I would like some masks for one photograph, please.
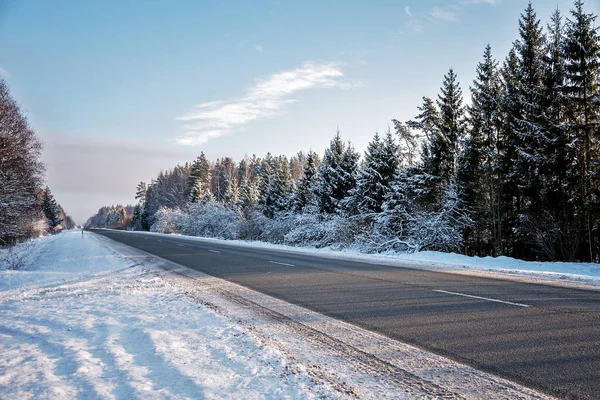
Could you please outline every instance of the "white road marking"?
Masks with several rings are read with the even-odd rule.
[[[529,305],[518,303],[506,301],[495,299],[477,296],[460,293],[453,292],[442,290],[434,290],[432,291],[449,294],[466,297],[484,300],[488,301],[501,303],[506,304],[523,307],[531,307],[531,305]]]
[[[220,253],[220,251],[212,250],[207,250],[210,252],[216,253]]]
[[[269,261],[269,263],[271,263],[281,265],[294,267],[296,265],[285,263],[277,262],[273,261]]]

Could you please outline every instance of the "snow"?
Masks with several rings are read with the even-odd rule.
[[[286,358],[261,345],[232,322],[168,287],[159,276],[137,264],[135,258],[126,258],[109,248],[95,235],[71,231],[37,241],[30,264],[22,271],[0,271],[0,397],[7,399],[103,398],[107,399],[154,398],[241,398],[245,399],[338,397],[327,385],[318,385],[306,374],[286,374]]]
[[[12,253],[22,256],[21,270],[8,270],[6,261],[0,265],[0,397],[4,399],[59,399],[82,398],[121,399],[189,398],[194,399],[339,399],[373,399],[454,398],[497,399],[501,398],[544,399],[548,397],[527,388],[411,346],[184,267],[91,233],[68,231],[20,246]],[[7,255],[7,250],[0,250],[0,260]]]

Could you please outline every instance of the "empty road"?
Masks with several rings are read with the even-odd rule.
[[[201,272],[236,283],[274,297],[382,334],[397,340],[415,345],[561,398],[600,399],[600,292],[432,271],[392,267],[366,263],[331,259],[317,256],[199,241],[173,236],[163,236],[104,230],[94,230],[99,234]]]

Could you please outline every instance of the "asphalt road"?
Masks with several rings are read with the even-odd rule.
[[[316,256],[196,241],[184,238],[111,231],[95,230],[98,234],[216,277],[222,278],[277,298],[423,348],[561,398],[600,399],[600,292],[415,269],[390,267],[374,264],[330,259]]]

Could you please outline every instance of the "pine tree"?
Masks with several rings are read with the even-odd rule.
[[[307,206],[315,201],[314,189],[318,179],[318,166],[319,164],[318,155],[314,152],[310,150],[306,156],[302,177],[301,177],[297,186],[294,203],[295,210],[302,211]]]
[[[425,172],[432,175],[438,176],[436,163],[432,155],[432,147],[435,142],[439,138],[441,134],[439,130],[441,125],[441,118],[433,100],[427,97],[423,97],[423,104],[417,109],[421,112],[414,118],[416,119],[407,122],[408,128],[416,129],[422,132],[424,136],[424,140],[421,152],[422,165]]]
[[[565,55],[566,61],[566,82],[565,86],[566,104],[566,117],[571,141],[568,145],[574,148],[576,157],[573,168],[569,172],[570,202],[575,205],[575,213],[579,219],[580,229],[585,235],[585,244],[582,248],[581,258],[591,261],[596,258],[598,251],[594,251],[592,232],[598,225],[598,196],[600,172],[600,151],[598,143],[600,136],[600,96],[599,79],[600,59],[600,39],[599,28],[594,26],[596,15],[585,13],[582,0],[576,0],[570,17],[566,23]]]
[[[565,82],[565,44],[564,25],[560,11],[556,9],[551,16],[551,21],[547,28],[548,34],[546,42],[544,63],[543,124],[545,135],[539,153],[539,173],[541,181],[540,196],[540,211],[535,219],[530,222],[529,230],[533,236],[536,249],[542,258],[552,260],[574,260],[580,236],[575,231],[573,208],[569,201],[570,196],[566,184],[568,171],[572,169],[574,156],[568,145],[571,141],[565,120],[565,112],[566,98],[564,94]]]
[[[368,221],[374,218],[377,214],[381,213],[384,200],[391,189],[391,186],[400,164],[399,149],[390,130],[388,130],[383,141],[377,133],[369,144],[365,153],[363,166],[359,170],[356,184],[356,188],[352,193],[351,202],[351,211],[359,214]]]
[[[148,188],[146,183],[142,181],[137,185],[136,190],[135,199],[140,203],[144,203],[146,200],[146,195]]]
[[[551,214],[563,213],[567,199],[564,194],[565,175],[569,167],[567,151],[567,146],[570,141],[564,124],[565,104],[564,88],[565,82],[565,45],[564,28],[560,11],[556,8],[551,17],[551,22],[548,26],[548,37],[545,54],[544,95],[544,119],[543,123],[547,134],[548,141],[541,156],[542,166],[542,176],[544,176],[544,185],[542,189],[542,204]]]
[[[419,198],[420,205],[425,208],[436,208],[440,201],[443,191],[440,183],[439,170],[439,161],[434,154],[434,149],[440,146],[438,144],[442,137],[440,129],[441,125],[441,117],[437,108],[432,99],[423,96],[423,104],[417,109],[421,112],[416,116],[414,120],[407,121],[407,126],[411,129],[416,129],[423,133],[423,139],[421,149],[421,164],[417,174],[421,183],[420,187],[421,195]]]
[[[301,151],[295,155],[290,158],[290,172],[292,181],[295,183],[299,182],[299,181],[303,175],[304,170],[307,159],[307,155]]]
[[[60,217],[60,212],[61,210],[48,186],[43,190],[42,199],[42,210],[48,222],[49,229],[52,231],[58,227],[62,221]]]
[[[395,133],[399,140],[398,150],[400,159],[400,165],[407,166],[414,166],[416,162],[418,154],[417,155],[418,138],[407,125],[395,119],[391,119],[395,129]]]
[[[210,163],[203,152],[201,152],[200,156],[192,163],[188,183],[189,196],[188,198],[190,203],[203,202],[210,201],[212,197],[211,188],[211,168]]]
[[[134,207],[131,224],[131,228],[134,230],[142,230],[142,228],[143,204],[139,203],[134,206]]]
[[[459,151],[459,145],[465,133],[464,120],[464,109],[463,105],[462,92],[453,69],[451,68],[445,77],[441,92],[438,96],[437,104],[440,111],[440,118],[439,135],[433,142],[432,151],[432,155],[435,165],[434,174],[440,177],[442,186],[447,186],[457,171],[457,159]]]
[[[495,236],[499,245],[496,251],[498,255],[511,255],[514,247],[514,231],[518,222],[518,209],[520,193],[518,189],[518,178],[514,173],[514,164],[517,157],[517,148],[518,138],[513,128],[521,117],[521,110],[517,101],[518,93],[518,61],[515,49],[511,48],[501,70],[502,84],[501,107],[501,117],[503,122],[498,134],[497,146],[498,150],[498,160],[495,168],[499,181],[500,198],[498,204],[498,212],[500,216],[496,230]]]
[[[248,209],[254,207],[258,203],[260,196],[260,181],[258,177],[254,178],[250,178],[243,181],[240,185],[239,193],[240,199],[240,203],[243,209]]]
[[[540,196],[546,177],[542,175],[543,169],[543,155],[551,144],[543,125],[544,105],[544,63],[545,39],[540,22],[530,2],[519,20],[519,30],[520,38],[515,43],[517,62],[516,96],[513,100],[519,112],[511,127],[516,138],[516,157],[513,162],[513,169],[512,173],[517,179],[517,186],[519,193],[517,206],[518,220],[515,241],[514,255],[529,258],[533,256],[531,250],[531,233],[521,222],[531,219],[537,220],[541,213],[541,200]]]
[[[259,185],[259,195],[258,204],[263,208],[263,212],[267,215],[271,214],[270,209],[270,205],[267,205],[269,196],[270,183],[273,178],[275,169],[275,158],[270,154],[272,153],[267,153],[261,161],[258,169]],[[269,211],[264,211],[269,208]]]
[[[315,193],[316,194],[320,212],[330,214],[338,211],[338,202],[346,196],[342,194],[340,186],[341,177],[339,175],[340,166],[344,152],[344,145],[338,131],[331,141],[329,148],[325,151],[322,162],[319,166],[318,173],[319,179]]]
[[[262,206],[264,214],[270,218],[274,217],[277,212],[291,209],[291,196],[293,189],[288,159],[284,156],[274,157],[267,156],[265,162],[265,179],[262,183],[261,192],[261,198],[260,202]]]
[[[475,222],[473,228],[465,230],[465,242],[469,247],[466,251],[471,253],[482,254],[498,248],[497,238],[494,238],[499,219],[499,211],[497,205],[499,199],[497,191],[498,181],[495,171],[498,158],[497,140],[502,123],[500,117],[500,102],[501,90],[496,61],[492,57],[491,48],[488,44],[484,52],[483,61],[478,64],[476,78],[471,89],[472,104],[468,109],[468,119],[470,123],[469,134],[465,141],[464,150],[460,157],[457,178],[460,199]]]

